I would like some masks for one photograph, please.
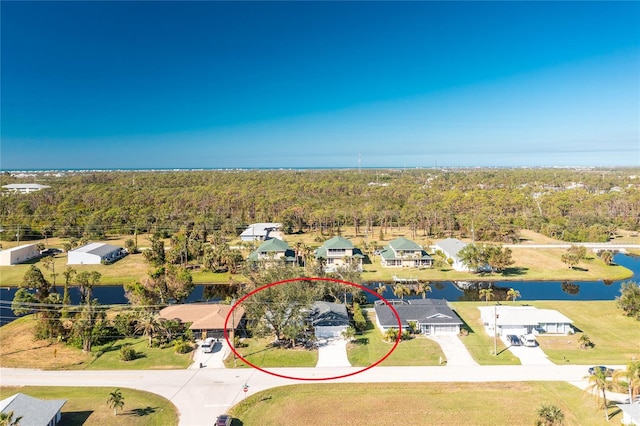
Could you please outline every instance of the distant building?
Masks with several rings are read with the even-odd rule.
[[[241,233],[240,237],[242,241],[263,241],[267,240],[271,238],[280,238],[279,230],[283,225],[279,223],[256,223],[250,225]]]
[[[39,191],[46,188],[50,188],[50,186],[40,184],[30,183],[15,183],[13,184],[3,185],[3,187],[6,191],[16,193],[24,194]]]
[[[36,244],[27,244],[0,251],[0,266],[6,266],[13,265],[26,262],[39,256],[40,252],[38,249]]]
[[[68,260],[67,264],[74,265],[112,263],[127,255],[127,252],[123,248],[104,243],[91,243],[70,251],[68,253]]]
[[[316,259],[324,259],[326,263],[324,268],[326,272],[334,272],[339,267],[345,265],[348,260],[353,260],[356,262],[358,270],[362,271],[362,261],[364,257],[360,250],[354,247],[351,241],[340,236],[336,236],[324,242],[324,244],[316,250],[315,255]]]
[[[265,266],[269,266],[274,262],[282,261],[291,263],[296,262],[295,253],[286,242],[276,238],[272,238],[264,242],[253,252],[248,256],[247,260],[255,262],[263,262]]]
[[[381,258],[381,265],[384,267],[431,267],[434,259],[424,251],[421,246],[414,242],[402,237],[390,241],[388,245],[384,247],[380,254]]]
[[[55,426],[59,424],[61,417],[61,409],[68,400],[41,400],[22,393],[18,393],[0,401],[0,412],[7,414],[13,411],[13,421],[20,417],[19,426]]]
[[[455,238],[447,238],[447,239],[440,241],[434,245],[434,250],[439,250],[443,252],[446,258],[452,260],[451,266],[457,271],[468,271],[470,270],[462,261],[458,254],[467,244]]]

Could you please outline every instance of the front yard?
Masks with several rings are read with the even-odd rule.
[[[237,351],[248,361],[257,366],[262,368],[277,367],[315,367],[318,360],[318,349],[305,349],[301,348],[287,349],[271,346],[272,338],[247,338],[242,341],[242,346],[237,348]],[[234,354],[231,353],[224,361],[226,368],[234,368],[234,364],[239,368],[251,368],[239,358],[234,361]]]

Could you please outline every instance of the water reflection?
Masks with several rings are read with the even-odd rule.
[[[561,283],[561,290],[570,295],[576,295],[578,294],[580,290],[580,286],[577,284],[571,282],[565,281]]]

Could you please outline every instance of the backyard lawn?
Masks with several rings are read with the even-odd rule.
[[[279,367],[315,367],[318,360],[318,349],[285,349],[271,346],[272,338],[247,338],[242,341],[243,346],[236,349],[246,360],[257,366],[262,368]],[[234,368],[235,363],[238,368],[251,368],[245,363],[239,357],[234,364],[234,353],[231,353],[225,360],[225,366],[228,368]]]
[[[113,410],[106,403],[109,393],[113,392],[116,388],[94,387],[28,387],[0,387],[0,399],[6,398],[18,392],[40,399],[66,399],[67,401],[62,408],[60,425],[71,426],[101,426],[111,424],[120,424],[130,426],[162,426],[178,424],[178,412],[175,406],[168,400],[158,395],[152,393],[130,389],[122,388],[121,392],[124,399],[124,405],[115,418]]]
[[[611,414],[616,413],[608,424],[605,420],[602,411],[598,410],[595,398],[570,384],[558,382],[511,382],[507,383],[452,383],[316,384],[292,385],[263,391],[249,397],[231,409],[230,413],[241,421],[244,426],[263,425],[390,425],[394,424],[413,425],[534,425],[537,419],[536,409],[542,404],[553,403],[563,411],[566,425],[596,425],[619,424],[621,417],[618,409],[610,409]]]
[[[446,360],[438,344],[423,336],[418,336],[410,340],[400,342],[394,351],[386,360],[378,365],[385,366],[405,366],[409,365],[424,366],[432,366],[439,365],[440,360]],[[393,346],[393,342],[385,342],[381,332],[373,323],[374,317],[374,313],[368,311],[367,320],[367,329],[361,334],[356,335],[356,340],[348,345],[347,351],[349,360],[352,366],[359,366],[366,367],[378,361],[390,351]]]

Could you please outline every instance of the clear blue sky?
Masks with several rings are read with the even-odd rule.
[[[640,165],[640,2],[417,2],[397,3],[375,2],[227,2],[73,2],[1,2],[1,169],[82,168],[357,167],[360,154],[362,167],[408,166],[587,166]]]

